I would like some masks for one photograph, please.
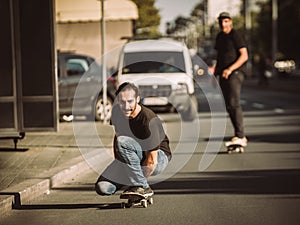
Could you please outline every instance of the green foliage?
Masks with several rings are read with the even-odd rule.
[[[155,0],[132,0],[137,6],[138,8],[139,18],[137,21],[136,26],[137,32],[137,36],[155,36],[159,35],[159,30],[160,20],[161,18],[159,14],[159,10],[154,6],[155,2]]]
[[[186,28],[187,27],[190,20],[190,19],[185,17],[179,16],[175,18],[174,23],[170,30],[168,31],[171,33],[176,33],[174,32],[179,31]]]
[[[203,2],[205,1],[201,2],[195,6],[191,13],[191,16],[194,16],[202,18],[203,14],[203,13],[205,10],[205,2]]]
[[[237,30],[239,30],[245,32],[245,20],[244,16],[241,15],[233,17],[234,28]]]

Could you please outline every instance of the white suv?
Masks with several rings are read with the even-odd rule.
[[[134,41],[126,43],[121,51],[118,68],[117,84],[120,84],[124,82],[134,82],[139,88],[143,104],[150,107],[162,107],[168,109],[174,109],[181,114],[183,120],[188,121],[192,121],[197,115],[197,101],[194,92],[194,88],[193,71],[191,59],[188,49],[183,43],[168,39],[161,39],[157,40],[146,40]]]

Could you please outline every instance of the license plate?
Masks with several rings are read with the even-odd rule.
[[[145,105],[167,105],[168,103],[168,99],[165,97],[145,97],[147,98],[143,98],[142,103]]]

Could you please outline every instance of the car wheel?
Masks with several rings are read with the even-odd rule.
[[[183,121],[192,121],[197,117],[198,107],[198,103],[196,98],[195,95],[192,95],[190,99],[191,99],[190,104],[190,105],[187,110],[186,110],[182,112],[181,111],[181,116]]]
[[[112,99],[108,96],[107,95],[107,100],[106,105],[104,108],[103,100],[102,96],[99,96],[97,100],[96,100],[94,112],[95,120],[98,121],[104,122],[104,121],[108,122],[110,120],[111,116],[111,114],[113,103]]]

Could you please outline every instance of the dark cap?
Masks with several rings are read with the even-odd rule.
[[[231,17],[229,13],[227,12],[222,12],[221,14],[220,12],[218,19],[220,20],[226,18],[232,19],[231,18]]]

